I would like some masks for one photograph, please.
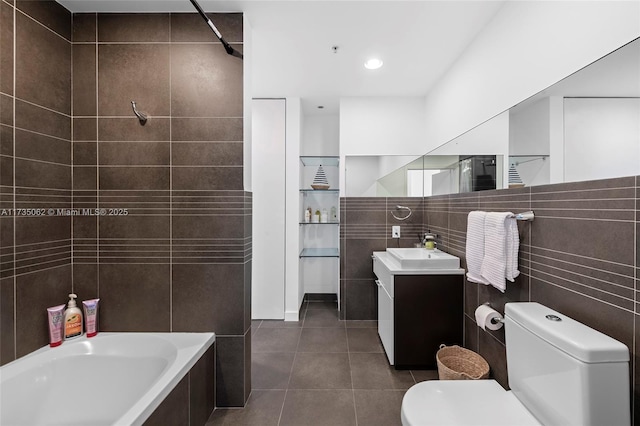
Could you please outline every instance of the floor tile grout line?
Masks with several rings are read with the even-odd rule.
[[[353,371],[351,359],[351,349],[349,343],[349,338],[347,329],[345,327],[345,332],[347,340],[347,352],[349,363],[349,370],[353,403],[355,422],[356,426],[358,426],[358,420],[356,404],[355,395],[355,387],[353,377]]]
[[[302,334],[302,331],[306,317],[307,309],[304,309],[304,317],[302,321],[303,324],[300,328],[300,332],[298,337],[298,341],[296,346],[296,350],[294,353],[294,359],[293,359],[289,375],[289,378],[287,382],[287,386],[285,390],[285,395],[282,404],[278,421],[278,425],[280,425],[284,411],[284,406],[285,406],[290,386],[294,368],[297,357],[298,351],[298,347],[299,347]]]
[[[288,389],[289,388],[285,389],[285,393],[280,411],[280,412],[277,425],[279,426],[281,422],[283,413],[284,411],[284,405],[285,405],[288,393]]]
[[[294,389],[297,391],[303,391],[310,392],[314,391],[321,392],[334,391],[338,390],[345,391],[351,390],[354,406],[355,424],[359,426],[356,398],[356,391],[371,392],[379,391],[386,392],[392,391],[395,392],[406,392],[407,389],[398,389],[394,386],[382,389],[356,389],[354,385],[351,358],[351,353],[356,353],[348,345],[348,354],[351,383],[350,387],[337,389]],[[293,365],[295,362],[295,355],[294,362],[290,371],[289,378],[289,383],[286,389],[260,389],[264,391],[276,391],[280,392],[285,391],[284,400],[280,410],[280,414],[277,425],[281,425],[284,412],[284,404],[287,398],[293,371]],[[301,353],[300,348],[302,333],[304,327],[297,327],[300,333],[297,348],[295,354]],[[417,383],[414,373],[410,369],[408,377],[413,384]],[[256,328],[270,328],[268,327],[261,327],[266,323],[262,320],[257,323]],[[305,311],[301,318],[304,325],[308,310]],[[346,338],[348,339],[348,329],[344,326]],[[361,352],[364,353],[379,354],[384,352]],[[393,377],[393,369],[387,372]],[[334,329],[334,327],[317,327],[320,328],[329,328]],[[281,329],[289,327],[276,327]]]

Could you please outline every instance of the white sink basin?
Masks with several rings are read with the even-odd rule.
[[[399,263],[402,268],[413,269],[455,269],[459,268],[460,262],[459,258],[444,252],[437,250],[429,250],[422,248],[387,248],[387,252]]]

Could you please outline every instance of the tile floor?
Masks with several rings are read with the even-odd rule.
[[[300,322],[266,321],[252,321],[252,392],[244,409],[217,409],[212,415],[207,425],[306,426],[326,425],[387,426],[400,425],[400,406],[405,391],[416,382],[437,378],[437,371],[401,371],[390,367],[377,334],[377,321],[339,321],[335,302],[304,302]]]

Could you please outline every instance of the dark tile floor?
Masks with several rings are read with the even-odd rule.
[[[437,371],[401,371],[389,366],[377,333],[377,321],[339,321],[335,302],[310,302],[303,303],[300,322],[252,321],[252,392],[244,409],[217,409],[212,415],[207,425],[306,426],[326,425],[387,426],[400,425],[400,409],[403,395],[408,388],[417,382],[437,378]]]

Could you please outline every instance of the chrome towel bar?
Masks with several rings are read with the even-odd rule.
[[[517,219],[515,220],[528,221],[533,221],[535,217],[535,215],[533,211],[527,211],[522,213],[516,214],[513,216]]]

